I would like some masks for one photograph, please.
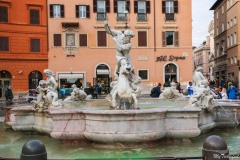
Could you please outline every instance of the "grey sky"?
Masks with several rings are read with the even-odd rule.
[[[213,20],[213,11],[208,10],[212,7],[211,6],[217,1],[215,0],[192,0],[192,10],[193,28],[193,46],[194,46],[198,47],[205,39],[205,37],[209,35],[208,31],[208,27],[210,23],[211,20]]]

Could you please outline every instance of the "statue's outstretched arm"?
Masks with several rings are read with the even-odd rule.
[[[107,33],[113,36],[117,36],[118,33],[122,31],[114,30],[110,30],[110,28],[109,28],[107,20],[104,21],[104,26]]]

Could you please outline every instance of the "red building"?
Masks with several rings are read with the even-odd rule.
[[[48,57],[47,18],[46,14],[47,8],[45,0],[23,0],[19,1],[13,0],[1,0],[0,3],[0,98],[4,98],[4,91],[9,84],[13,86],[13,92],[16,98],[22,93],[26,93],[30,89],[34,89],[38,85],[38,81],[43,78],[43,70],[48,67]]]

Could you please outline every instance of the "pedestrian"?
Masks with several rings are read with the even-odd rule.
[[[228,96],[227,95],[225,86],[222,86],[221,91],[222,99],[228,99]]]
[[[6,106],[9,106],[13,104],[13,101],[12,101],[14,97],[12,91],[12,86],[11,88],[10,84],[5,92],[6,102]]]
[[[220,88],[216,88],[216,93],[218,97],[216,98],[218,99],[222,99],[221,89]]]
[[[229,100],[230,99],[237,99],[237,95],[238,89],[231,83],[229,88],[227,90]]]
[[[158,86],[154,87],[151,91],[150,97],[151,96],[153,98],[158,98],[160,96],[161,90],[161,83],[158,83]]]
[[[225,81],[222,79],[220,83],[221,86],[224,86],[225,85]]]
[[[180,93],[184,92],[183,91],[181,88],[181,86],[179,82],[176,82],[176,88],[179,92]]]
[[[93,89],[94,87],[94,93],[93,100],[94,98],[97,99],[97,97],[98,93],[99,95],[99,89],[98,85],[94,85]]]
[[[190,83],[189,81],[189,84],[186,89],[188,94],[188,95],[192,95],[193,93],[194,88],[191,81]]]

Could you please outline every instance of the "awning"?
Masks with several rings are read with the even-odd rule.
[[[99,70],[101,69],[97,70],[97,74],[100,75],[109,75],[109,70]]]
[[[62,74],[58,74],[59,79],[63,79],[76,78],[83,78],[83,74],[79,73],[71,73],[73,74],[69,73],[60,73]]]

